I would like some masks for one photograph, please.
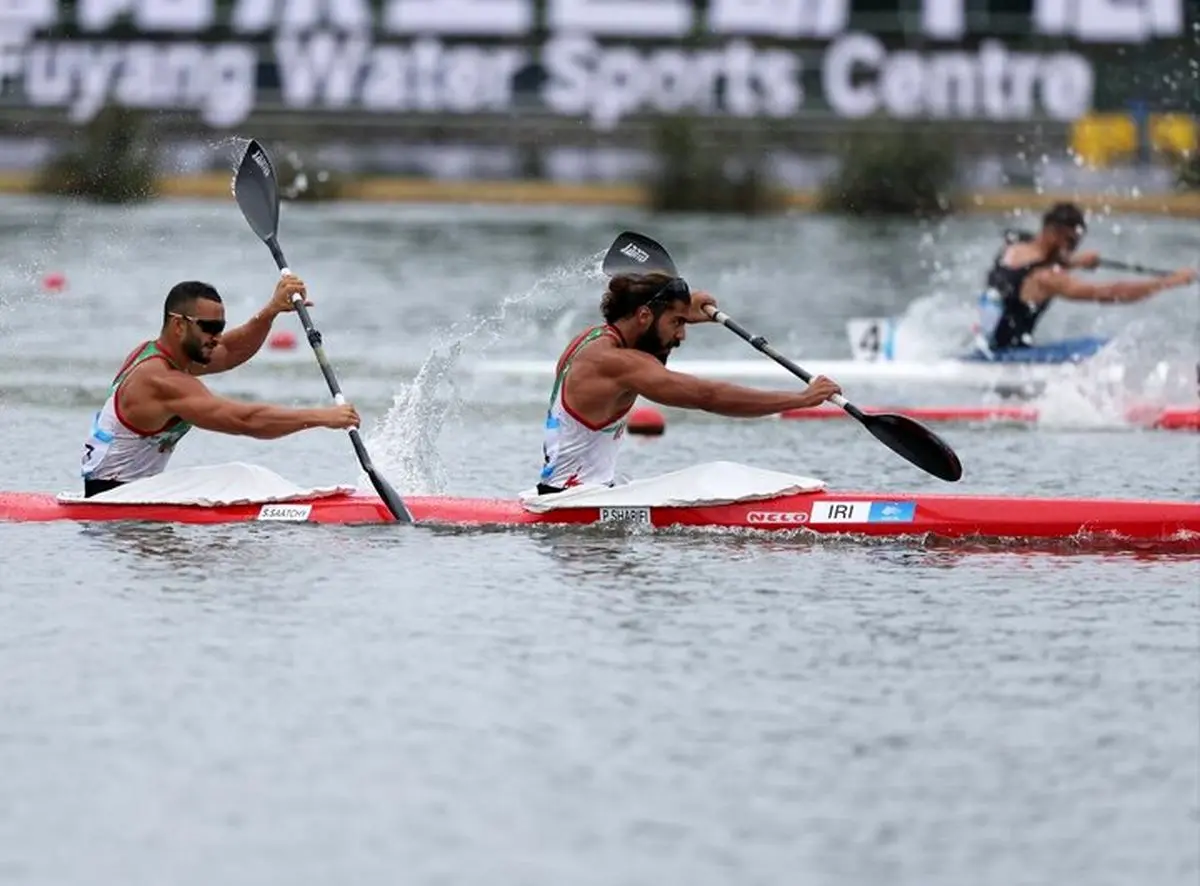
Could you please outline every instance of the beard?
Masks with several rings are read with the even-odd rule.
[[[211,351],[206,351],[201,342],[197,338],[187,337],[182,343],[182,349],[185,355],[189,360],[203,365],[208,365],[211,361]]]
[[[670,351],[678,346],[678,342],[664,343],[660,337],[655,327],[653,325],[634,341],[634,348],[652,355],[665,365],[667,363]]]

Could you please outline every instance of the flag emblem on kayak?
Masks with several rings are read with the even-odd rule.
[[[869,522],[912,522],[915,518],[916,502],[872,502],[868,518]]]

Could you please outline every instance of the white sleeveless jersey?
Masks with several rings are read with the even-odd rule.
[[[574,358],[583,347],[605,335],[618,336],[614,329],[604,326],[591,329],[578,336],[565,353],[561,370],[556,377],[545,422],[543,447],[544,463],[540,478],[540,484],[560,489],[586,484],[613,485],[615,478],[620,443],[627,423],[629,408],[602,425],[594,426],[577,416],[566,403],[564,397],[565,380]]]
[[[135,368],[152,359],[162,359],[174,366],[173,360],[153,342],[146,342],[129,358],[113,380],[107,399],[95,416],[90,433],[84,444],[81,462],[81,474],[86,479],[125,482],[159,474],[165,469],[177,443],[192,427],[176,417],[154,433],[146,433],[133,429],[122,420],[116,398],[120,386]]]

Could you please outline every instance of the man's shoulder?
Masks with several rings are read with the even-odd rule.
[[[1032,269],[1026,279],[1022,295],[1030,294],[1040,296],[1040,300],[1047,300],[1056,296],[1064,285],[1068,285],[1073,280],[1068,269],[1057,263],[1049,265],[1045,265]]]
[[[173,365],[165,357],[160,359],[148,359],[134,369],[128,377],[126,387],[158,392],[179,390],[203,384],[200,380],[190,373]]]
[[[1039,282],[1045,281],[1060,280],[1070,277],[1070,269],[1058,263],[1040,265],[1033,268],[1027,278]]]
[[[1006,246],[999,252],[997,262],[1000,266],[1008,270],[1016,271],[1038,266],[1044,263],[1045,259],[1038,248],[1028,243],[1014,243]]]

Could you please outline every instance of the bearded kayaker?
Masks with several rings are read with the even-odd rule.
[[[85,498],[132,481],[162,473],[177,443],[193,427],[234,435],[273,439],[311,428],[346,429],[359,426],[360,417],[351,404],[314,408],[295,408],[239,401],[214,395],[196,376],[228,371],[246,362],[260,350],[278,314],[296,310],[291,298],[297,293],[307,302],[305,285],[297,276],[281,276],[268,303],[247,322],[226,332],[225,308],[216,288],[206,283],[186,280],[172,287],[165,300],[159,338],[140,344],[130,353],[113,380],[106,400],[96,415],[81,454]]]
[[[764,391],[667,370],[669,353],[684,342],[687,324],[711,322],[703,307],[717,304],[710,294],[698,291],[693,294],[683,279],[659,273],[613,276],[602,299],[601,312],[605,323],[585,330],[571,341],[558,360],[544,431],[544,465],[537,489],[539,494],[549,494],[582,484],[612,485],[615,481],[617,454],[629,414],[638,396],[668,406],[701,410],[729,417],[760,417],[789,410],[816,407],[841,391],[836,382],[817,376],[804,391]]]
[[[1187,285],[1196,279],[1196,271],[1182,268],[1167,276],[1146,280],[1132,280],[1103,283],[1087,282],[1067,272],[1072,269],[1095,269],[1101,258],[1094,250],[1074,255],[1087,230],[1084,214],[1075,203],[1057,203],[1043,215],[1041,231],[1031,238],[1008,242],[997,255],[987,277],[985,292],[981,296],[976,345],[982,355],[996,357],[1009,350],[1033,348],[1033,331],[1054,298],[1103,303],[1128,303],[1143,300],[1163,290]]]

